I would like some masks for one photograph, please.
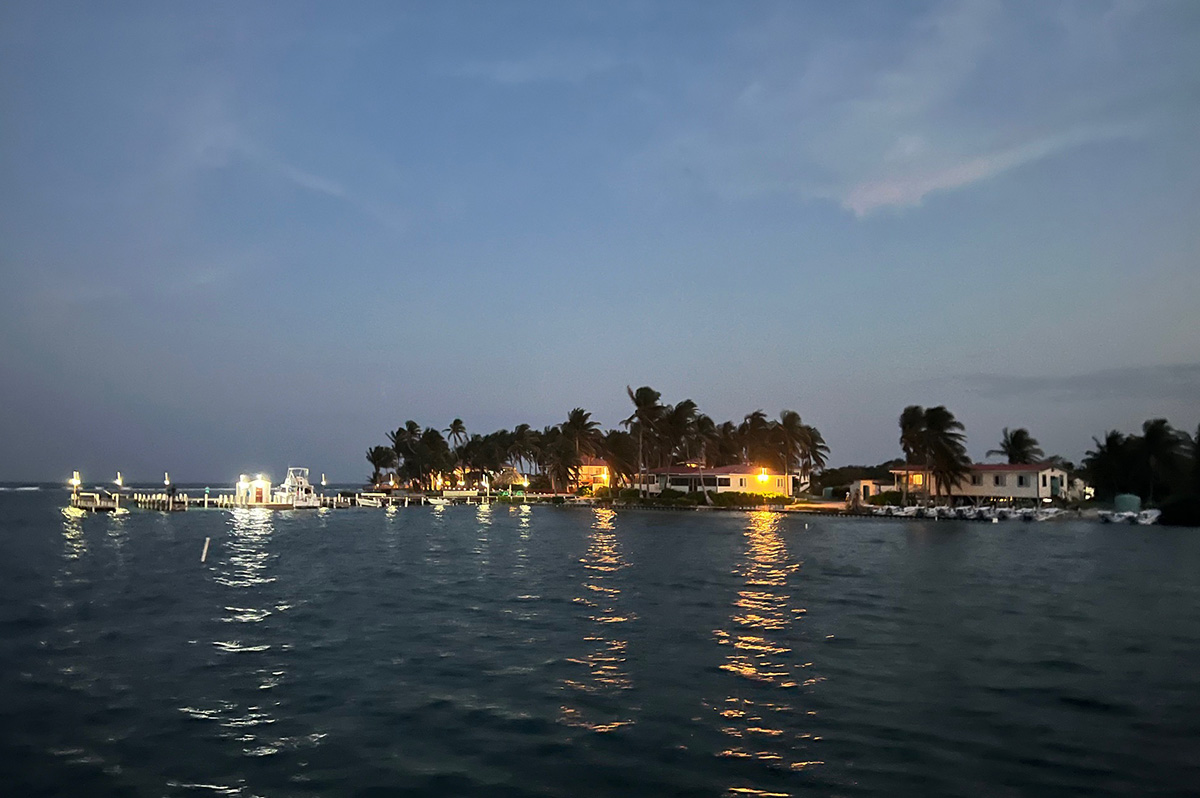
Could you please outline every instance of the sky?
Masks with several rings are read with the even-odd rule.
[[[897,418],[906,404],[947,405],[964,423],[974,457],[997,445],[1003,427],[1027,427],[1047,451],[1076,461],[1106,429],[1134,430],[1154,416],[1194,432],[1200,419],[1200,4],[1190,0],[955,2],[72,3],[13,0],[0,5],[0,480],[98,479],[121,469],[128,479],[232,482],[238,473],[302,465],[348,482],[370,473],[363,453],[408,419],[443,429],[458,416],[471,432],[558,423],[576,406],[612,427],[631,412],[625,386],[652,385],[670,404],[689,397],[717,421],[791,408],[825,434],[833,465],[880,462],[899,455]]]

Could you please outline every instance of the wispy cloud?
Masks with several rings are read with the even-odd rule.
[[[1105,125],[1081,129],[1030,141],[1010,148],[975,156],[952,160],[944,164],[931,164],[902,173],[892,174],[848,187],[837,196],[843,206],[861,217],[879,208],[919,206],[928,195],[936,192],[955,189],[997,176],[1007,171],[1048,157],[1088,142],[1134,136],[1140,131],[1135,125]]]
[[[249,132],[232,107],[227,87],[209,86],[191,102],[181,116],[179,126],[181,133],[169,157],[169,171],[177,176],[194,174],[246,165],[285,181],[299,189],[333,198],[348,204],[391,230],[402,231],[407,225],[406,216],[400,209],[366,197],[348,188],[344,183],[296,165]]]
[[[999,400],[1033,398],[1076,402],[1115,399],[1168,399],[1192,401],[1200,412],[1200,363],[1178,364],[1107,369],[1072,375],[1020,376],[989,374],[964,375],[957,379],[968,391],[985,397]]]
[[[1131,21],[1148,14],[1160,28],[1167,28],[1173,5],[1073,4],[1069,15],[1015,9],[985,0],[939,5],[931,15],[899,24],[889,36],[844,41],[826,37],[792,47],[800,56],[782,50],[746,57],[753,66],[694,91],[698,100],[682,111],[683,124],[649,157],[727,197],[738,198],[781,193],[832,201],[861,217],[884,208],[914,207],[936,193],[958,190],[1094,142],[1146,135],[1151,102],[1169,110],[1171,92],[1186,92],[1187,71],[1178,69],[1178,59],[1151,50],[1162,37],[1137,38]],[[725,113],[712,113],[713,102]],[[1146,100],[1146,86],[1156,89]]]

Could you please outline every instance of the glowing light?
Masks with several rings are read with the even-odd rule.
[[[768,476],[764,467],[757,476],[757,480],[764,483],[768,480]]]
[[[80,475],[78,471],[74,471],[72,477],[69,481],[69,484],[73,487],[79,487],[81,484],[81,480]]]
[[[116,474],[115,484],[119,487],[123,487],[123,480],[121,472],[117,471]]]
[[[170,485],[169,473],[165,472],[164,473],[164,483],[165,487]]]

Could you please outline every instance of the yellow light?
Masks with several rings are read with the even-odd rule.
[[[81,483],[80,475],[78,471],[74,471],[72,477],[69,481],[69,484],[74,487],[78,487]]]
[[[765,468],[763,468],[757,478],[759,482],[765,482],[769,479]]]
[[[923,474],[912,474],[912,483],[915,485],[923,485]]]
[[[115,484],[119,487],[123,486],[123,481],[121,473],[119,470],[116,474]]]

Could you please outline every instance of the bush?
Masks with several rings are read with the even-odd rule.
[[[611,488],[607,486],[601,486],[594,489],[593,494],[594,498],[604,500],[612,498],[613,492]]]
[[[742,492],[735,492],[717,493],[713,498],[714,504],[719,507],[754,507],[768,505],[790,504],[792,500],[783,494],[765,494]]]
[[[900,491],[886,491],[869,498],[867,502],[872,505],[878,506],[887,505],[899,505],[904,497]]]
[[[621,499],[626,501],[640,499],[640,493],[638,489],[634,488],[626,488],[619,491],[618,497]]]

